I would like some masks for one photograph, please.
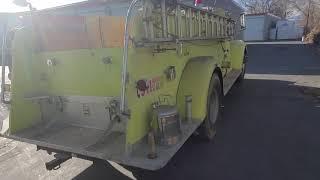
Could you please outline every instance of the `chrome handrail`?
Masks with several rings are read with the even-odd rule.
[[[122,71],[122,78],[120,104],[120,112],[123,114],[127,114],[125,107],[126,97],[126,92],[127,74],[127,69],[128,57],[129,39],[129,26],[133,9],[138,2],[142,0],[133,0],[130,5],[127,11],[125,24],[124,43],[123,57],[122,66],[123,64]]]

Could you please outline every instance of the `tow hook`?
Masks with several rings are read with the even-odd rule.
[[[60,168],[62,163],[63,163],[72,158],[72,156],[71,155],[61,154],[56,154],[54,155],[55,159],[54,159],[49,162],[45,163],[46,169],[50,171],[52,170],[56,170]]]

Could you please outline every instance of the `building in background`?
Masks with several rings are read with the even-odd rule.
[[[285,40],[294,40],[301,39],[301,38],[303,34],[303,27],[297,20],[289,19],[291,20],[284,19],[268,13],[264,13],[262,14],[250,14],[246,15],[246,29],[244,32],[244,40],[247,41],[262,41]]]
[[[296,40],[301,39],[303,35],[304,27],[300,25],[296,22],[298,21],[290,20],[279,20],[278,22],[277,20],[276,28],[271,29],[270,34],[270,40]]]
[[[270,34],[272,29],[276,27],[277,23],[281,18],[271,14],[267,13],[262,13],[264,14],[250,14],[246,15],[246,28],[244,32],[244,40],[247,41],[266,41],[270,39]]]

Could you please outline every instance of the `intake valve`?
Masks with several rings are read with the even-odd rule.
[[[147,86],[147,82],[144,80],[141,80],[137,81],[137,86],[136,87],[139,91],[143,91],[143,92],[147,90],[149,87]]]

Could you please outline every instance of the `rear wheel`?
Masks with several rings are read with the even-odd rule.
[[[207,112],[207,116],[200,128],[200,135],[205,139],[211,141],[215,137],[216,133],[216,123],[221,117],[221,113],[222,93],[222,89],[220,80],[219,76],[215,73],[212,78],[211,81],[210,86],[210,90],[208,98]]]

